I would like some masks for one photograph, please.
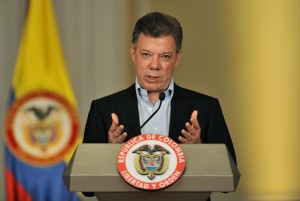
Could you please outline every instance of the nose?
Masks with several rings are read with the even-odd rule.
[[[151,69],[154,70],[159,70],[160,66],[159,61],[159,57],[158,56],[154,56],[151,61],[150,66]]]

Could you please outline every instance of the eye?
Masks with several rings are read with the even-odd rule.
[[[165,54],[161,56],[162,60],[165,61],[169,61],[171,59],[171,55],[167,54]]]
[[[146,52],[142,52],[141,54],[142,58],[144,58],[145,59],[150,57],[152,55],[150,53]]]

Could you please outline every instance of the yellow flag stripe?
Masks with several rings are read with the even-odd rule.
[[[60,45],[55,18],[52,7],[51,1],[47,0],[39,1],[41,0],[31,0],[30,5],[31,6],[29,11],[24,29],[23,37],[21,40],[18,57],[17,59],[13,81],[13,88],[15,89],[16,99],[31,91],[38,90],[48,90],[59,94],[63,96],[75,107],[77,106],[76,102],[65,66],[65,62],[63,56]]]

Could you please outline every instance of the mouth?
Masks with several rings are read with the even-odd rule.
[[[160,77],[156,76],[152,76],[148,75],[146,77],[149,82],[154,82],[158,81]]]

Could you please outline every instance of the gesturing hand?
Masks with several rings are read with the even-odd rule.
[[[108,142],[111,143],[122,143],[126,137],[127,135],[127,133],[122,131],[124,130],[124,125],[119,125],[119,120],[116,114],[114,113],[111,114],[112,119],[112,123],[108,133]]]
[[[182,133],[184,137],[180,136],[178,137],[179,141],[185,144],[196,144],[201,142],[200,135],[201,137],[201,129],[199,123],[197,119],[198,111],[196,110],[194,110],[191,116],[190,122],[186,122],[186,124],[185,125],[187,130],[182,129]]]

